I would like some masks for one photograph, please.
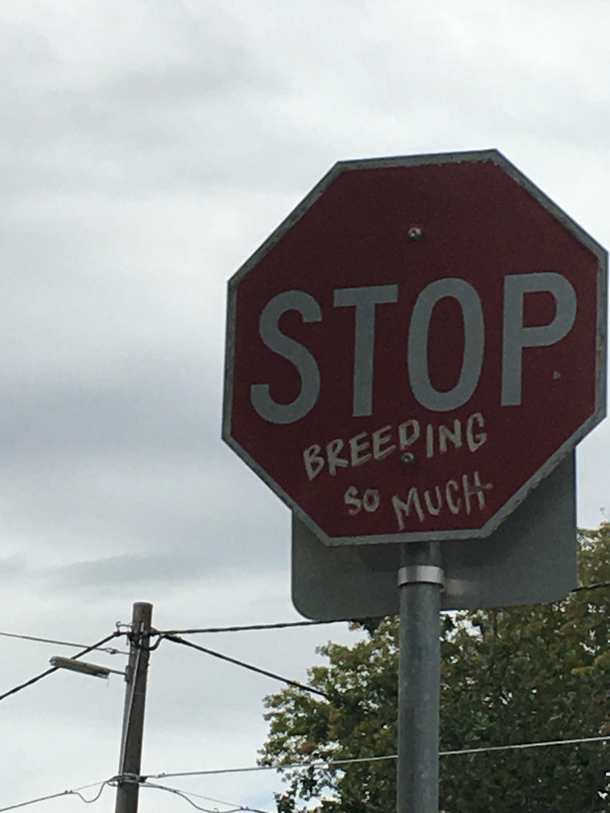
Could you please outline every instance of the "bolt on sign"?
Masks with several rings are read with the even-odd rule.
[[[224,438],[324,543],[333,545],[487,537],[605,415],[606,252],[497,150],[338,162],[229,282]]]

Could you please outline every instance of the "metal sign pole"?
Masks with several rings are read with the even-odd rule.
[[[440,542],[404,543],[401,552],[401,565],[398,575],[400,595],[400,612],[398,712],[397,813],[438,813],[439,795],[440,632],[440,608],[443,576]]]

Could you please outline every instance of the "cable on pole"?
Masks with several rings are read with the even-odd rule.
[[[192,628],[164,630],[151,629],[151,636],[203,634],[250,631],[275,630],[293,628],[302,628],[342,623],[364,622],[370,619],[362,618],[358,619],[350,618],[344,619],[319,620],[267,623],[218,627]],[[83,648],[84,644],[29,635],[0,631],[0,637],[4,637],[76,648]],[[580,585],[569,591],[574,593],[587,590],[591,590],[610,587],[610,581]],[[113,655],[119,654],[128,656],[129,652],[111,647],[95,647],[95,649]],[[131,625],[117,623],[117,629],[120,634],[129,634]]]
[[[0,695],[0,701],[34,684],[49,675],[57,671],[59,667],[51,667],[35,676],[27,681]],[[101,646],[120,635],[122,633],[114,632],[112,634],[104,638],[100,641],[84,649],[72,656],[71,660],[76,660]]]
[[[369,762],[376,762],[397,759],[397,754],[389,755],[342,759],[338,760],[314,760],[301,763],[290,763],[275,765],[264,765],[196,771],[176,772],[166,772],[144,776],[141,778],[146,781],[150,779],[180,778],[184,777],[221,775],[239,773],[246,773],[275,770],[279,771],[300,768],[322,767]]]
[[[345,618],[347,619],[316,620],[239,625],[219,627],[190,628],[163,630],[153,629],[152,633],[159,636],[172,635],[184,635],[255,631],[272,630],[327,625],[341,623],[356,623],[371,620],[366,618]],[[574,587],[570,592],[576,592],[610,587],[610,581],[588,584]]]
[[[378,756],[329,760],[315,760],[298,763],[289,763],[278,765],[264,765],[196,771],[166,772],[138,777],[141,787],[157,788],[175,793],[184,797],[188,795],[222,804],[230,804],[191,793],[151,783],[149,779],[157,779],[217,775],[266,771],[274,770],[278,771],[314,767],[332,767],[360,763],[385,761],[398,759],[396,754]],[[440,757],[478,754],[496,752],[606,742],[610,740],[610,735],[512,744],[500,746],[489,746],[441,751]],[[91,804],[98,800],[106,786],[114,784],[118,777],[94,783],[71,790],[67,790],[6,807],[0,808],[0,813],[4,813],[38,803],[70,795],[77,795],[84,803]],[[91,799],[84,798],[80,791],[99,786],[98,794]],[[264,811],[245,806],[235,807],[235,811],[246,811],[250,813],[267,813]],[[201,810],[206,809],[192,805]],[[191,799],[185,799],[192,803]]]
[[[571,592],[578,592],[587,590],[591,590],[603,588],[610,587],[610,581],[603,582],[595,583],[587,585],[580,585],[572,589]]]
[[[87,804],[91,804],[99,800],[104,789],[109,783],[107,779],[106,781],[94,783],[70,790],[65,790],[61,792],[30,800],[6,807],[0,808],[0,813],[4,813],[21,808],[42,802],[51,800],[67,796],[77,796],[82,801]],[[97,794],[91,799],[86,799],[80,791],[99,786],[100,786]]]
[[[174,772],[166,772],[148,775],[142,780],[216,775],[274,770],[281,771],[301,768],[324,767],[332,767],[360,763],[385,761],[397,759],[397,754],[376,756],[340,759],[316,760],[297,763],[289,763],[274,765],[262,765],[198,771]],[[610,734],[608,735],[560,740],[543,741],[512,744],[500,746],[484,746],[480,747],[441,751],[438,755],[442,757],[477,754],[504,751],[532,749],[536,748],[595,743],[610,741]]]
[[[269,811],[265,811],[247,806],[236,805],[232,803],[210,798],[196,793],[184,791],[179,789],[160,784],[144,782],[141,786],[161,790],[175,794],[183,798],[196,809],[208,813],[219,813],[218,808],[211,809],[202,807],[193,802],[190,797],[206,800],[229,807],[231,808],[226,811],[222,811],[222,813],[240,813],[241,810],[247,813],[269,813]]]
[[[163,636],[166,635],[176,635],[199,634],[268,630],[317,626],[341,623],[349,623],[368,620],[366,619],[337,619],[335,620],[316,620],[289,622],[268,623],[219,627],[163,630],[158,630],[154,629],[153,633]]]
[[[495,752],[502,751],[521,750],[557,746],[604,742],[610,740],[610,735],[599,736],[570,739],[522,743],[500,746],[487,746],[475,748],[441,751],[439,756],[451,756]]]
[[[298,689],[321,696],[330,701],[336,699],[321,690],[306,685],[294,680],[286,678],[270,671],[266,670],[199,645],[178,636],[167,633],[162,633],[162,638],[178,644],[183,645],[214,657],[244,668],[251,671],[279,681]]]
[[[83,644],[71,642],[21,634],[11,633],[0,631],[0,636],[10,638],[50,644],[75,648],[80,649],[86,646]],[[127,655],[130,653],[111,647],[96,647],[96,650],[104,652],[113,655],[119,654],[123,655]]]

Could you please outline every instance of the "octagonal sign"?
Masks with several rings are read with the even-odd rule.
[[[480,537],[488,535],[605,415],[606,252],[497,151],[338,162],[229,282],[224,438],[327,545]]]

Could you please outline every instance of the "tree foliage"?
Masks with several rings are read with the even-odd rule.
[[[441,714],[441,751],[577,738],[610,734],[610,587],[573,592],[565,601],[551,604],[444,614],[442,623]],[[391,617],[368,629],[364,638],[349,646],[330,642],[318,650],[329,663],[309,669],[309,683],[333,699],[325,700],[291,687],[265,698],[270,735],[261,752],[263,764],[276,765],[396,754],[397,652],[397,621]],[[610,762],[610,743],[592,743],[441,757],[441,807],[444,813],[500,813],[560,811],[564,813],[599,813],[610,810],[610,797],[606,800]],[[324,813],[387,813],[395,808],[395,761],[389,760],[337,766],[320,766],[284,770],[286,790],[276,796],[278,812],[293,813],[311,809]],[[610,581],[610,522],[604,522],[598,529],[580,533],[580,578],[583,585]]]

